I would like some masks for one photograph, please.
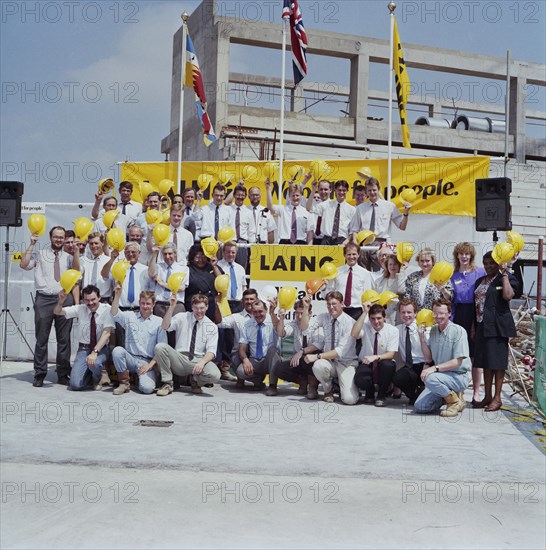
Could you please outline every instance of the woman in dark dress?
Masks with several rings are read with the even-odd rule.
[[[452,318],[453,322],[463,327],[467,332],[470,355],[471,360],[474,356],[474,340],[471,336],[475,316],[474,295],[474,291],[476,280],[487,274],[482,267],[475,267],[475,261],[476,251],[473,245],[467,242],[461,242],[456,245],[453,250],[454,264],[454,273],[451,279],[454,294],[452,302]],[[474,405],[480,401],[479,396],[482,374],[482,369],[472,368],[473,395],[472,404]]]
[[[208,297],[209,301],[207,313],[207,317],[216,323],[215,317],[217,308],[214,299],[217,293],[214,285],[216,277],[222,273],[217,266],[217,258],[213,256],[210,260],[206,257],[200,244],[194,244],[190,249],[188,253],[189,281],[188,285],[185,291],[185,303],[186,311],[192,311],[191,302],[192,297],[196,294],[203,294]]]
[[[488,251],[483,258],[483,263],[486,275],[476,281],[474,294],[476,314],[475,349],[473,368],[483,368],[485,395],[481,402],[474,404],[474,408],[485,408],[487,412],[497,411],[502,407],[501,393],[505,372],[508,366],[508,343],[510,337],[516,336],[516,330],[509,304],[518,288],[518,283],[516,278],[508,272],[506,264],[499,265],[493,260],[492,253]],[[493,397],[492,390],[493,378],[495,382],[495,392]]]

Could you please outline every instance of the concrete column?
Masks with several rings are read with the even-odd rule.
[[[367,144],[367,138],[368,130],[367,126],[368,106],[369,68],[369,55],[365,53],[360,53],[350,59],[350,86],[349,109],[350,116],[354,118],[355,124],[355,129],[354,138],[357,143],[362,144]]]
[[[526,78],[518,76],[510,78],[510,103],[509,126],[509,134],[514,135],[514,154],[517,161],[521,163],[525,163],[526,144],[525,114],[525,102],[526,96],[525,92],[526,82]]]

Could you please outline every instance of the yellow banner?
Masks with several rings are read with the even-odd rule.
[[[330,261],[339,267],[345,263],[342,247],[331,246],[281,245],[253,245],[251,249],[250,266],[250,278],[253,282],[257,280],[291,282],[300,282],[316,277],[320,278],[320,268],[324,262]]]
[[[489,168],[489,157],[481,156],[468,157],[393,159],[392,164],[391,198],[400,209],[403,209],[398,196],[403,189],[412,188],[417,194],[417,200],[412,209],[413,213],[465,216],[475,216],[475,179],[488,178]],[[197,176],[206,173],[213,175],[213,183],[204,192],[204,198],[207,202],[221,172],[232,172],[235,176],[227,185],[228,190],[233,189],[241,177],[244,166],[254,166],[258,172],[258,181],[255,185],[261,189],[265,202],[264,173],[264,162],[244,162],[184,162],[182,166],[182,179],[180,183],[180,190],[190,185],[197,189]],[[387,160],[326,160],[331,169],[327,177],[331,182],[343,179],[349,183],[350,189],[347,200],[354,205],[354,188],[363,183],[356,172],[365,166],[380,181],[383,197],[387,197]],[[121,181],[128,180],[136,184],[140,181],[149,181],[156,190],[161,179],[170,179],[176,182],[178,166],[176,162],[158,162],[156,163],[122,163],[121,168]],[[291,166],[300,165],[308,172],[310,161],[289,161],[284,164],[283,192],[287,188],[289,179],[287,173]],[[278,181],[273,181],[273,201],[278,202]],[[305,196],[309,196],[310,188],[309,184],[304,191]],[[255,184],[246,183],[247,188]]]

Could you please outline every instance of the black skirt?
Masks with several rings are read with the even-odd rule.
[[[508,366],[508,338],[498,337],[484,337],[483,323],[477,323],[475,343],[475,350],[473,368],[482,368],[494,370],[507,370]]]

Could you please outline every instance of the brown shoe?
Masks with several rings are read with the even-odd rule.
[[[202,388],[199,386],[193,376],[194,375],[190,375],[190,379],[191,391],[193,394],[202,394],[203,392]]]
[[[270,385],[266,392],[265,393],[266,396],[274,396],[278,395],[278,391],[276,386]]]
[[[238,378],[237,377],[236,388],[237,389],[244,389],[245,385],[245,383],[244,379]]]
[[[237,377],[233,375],[228,371],[225,371],[221,373],[221,380],[232,381],[237,381]]]
[[[265,389],[265,387],[266,387],[264,382],[260,382],[253,385],[255,386],[252,388],[256,391],[261,391]]]
[[[329,403],[334,403],[334,396],[332,392],[325,394],[323,398],[323,401]]]
[[[173,391],[173,387],[172,383],[164,383],[162,386],[156,393],[157,396],[166,396],[172,393]]]
[[[319,398],[319,394],[318,393],[317,388],[311,387],[309,387],[307,392],[306,397],[309,400],[315,400]]]

